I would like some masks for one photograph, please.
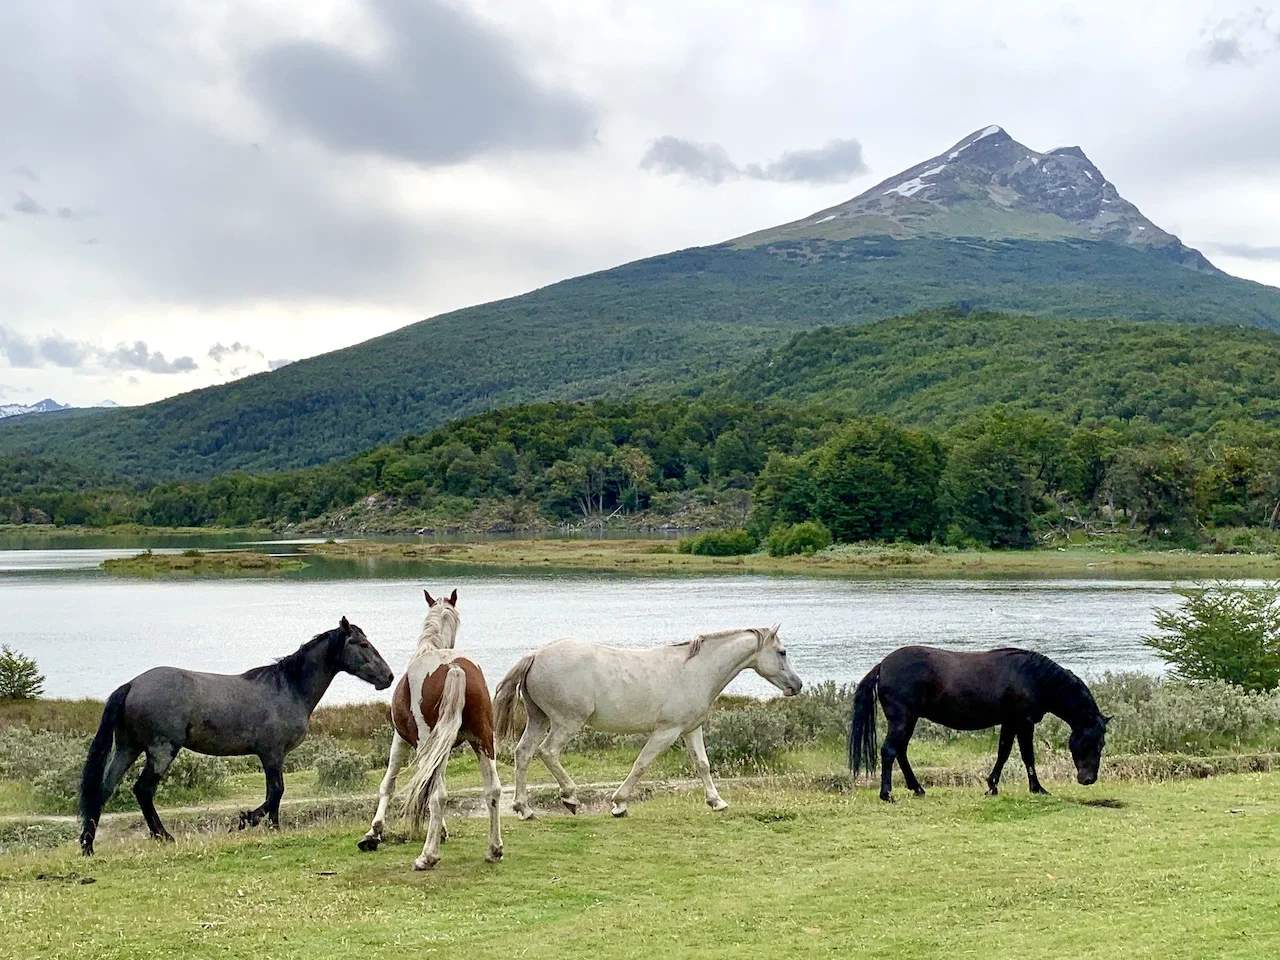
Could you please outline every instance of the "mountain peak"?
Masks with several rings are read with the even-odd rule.
[[[795,240],[843,241],[858,236],[888,236],[896,239],[977,237],[986,239],[1083,240],[1108,241],[1142,248],[1192,269],[1220,273],[1204,256],[1149,220],[1110,183],[1079,146],[1063,146],[1041,154],[1014,140],[1001,126],[991,125],[971,132],[946,151],[881,182],[855,198],[792,223],[738,239],[736,246],[760,246]]]

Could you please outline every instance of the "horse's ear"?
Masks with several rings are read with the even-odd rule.
[[[781,625],[779,622],[770,628],[770,633],[776,638],[778,635]]]
[[[428,591],[424,589],[424,596],[429,607],[434,605],[436,601],[433,599]]]
[[[456,607],[457,597],[457,592],[456,587],[447,599],[447,601],[451,606]]]
[[[340,620],[339,628],[344,632],[350,632],[350,625],[348,619],[344,616]]]

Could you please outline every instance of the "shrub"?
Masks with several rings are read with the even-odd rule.
[[[13,650],[6,644],[0,647],[0,699],[27,700],[39,699],[42,695],[45,678],[39,671],[35,660]]]
[[[369,768],[367,755],[346,749],[338,749],[324,754],[317,757],[314,764],[317,776],[317,783],[320,788],[328,790],[350,789],[362,783],[366,772]]]
[[[1193,680],[1222,680],[1250,691],[1270,691],[1280,684],[1280,585],[1250,588],[1219,582],[1211,587],[1181,591],[1186,600],[1180,609],[1172,611],[1156,610],[1155,621],[1162,634],[1143,638],[1170,665],[1178,676]]]
[[[811,554],[824,549],[832,544],[832,534],[821,522],[811,520],[785,527],[779,527],[770,532],[767,543],[769,556],[778,557],[800,554]]]
[[[686,554],[713,556],[737,556],[754,552],[757,543],[744,528],[723,531],[711,531],[679,541],[678,552]]]
[[[704,726],[704,737],[708,757],[713,769],[718,771],[765,770],[776,764],[786,747],[786,719],[779,710],[770,709],[765,703],[744,707],[713,711]]]

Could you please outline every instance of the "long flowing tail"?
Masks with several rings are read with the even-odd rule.
[[[453,664],[448,668],[439,705],[437,722],[425,740],[418,743],[415,773],[409,785],[405,805],[405,813],[415,829],[421,826],[429,811],[429,799],[435,778],[442,773],[461,727],[466,691],[466,673],[459,665]]]
[[[849,737],[849,766],[855,779],[864,767],[869,773],[873,773],[876,765],[877,742],[876,723],[877,695],[881,667],[878,663],[859,683],[854,694]]]
[[[107,700],[99,727],[92,741],[82,773],[79,798],[82,823],[81,847],[87,856],[92,853],[97,823],[107,799],[103,794],[103,780],[106,766],[114,741],[115,735],[131,685],[130,681],[116,689]]]
[[[523,731],[526,720],[524,712],[518,708],[517,701],[522,700],[527,696],[524,689],[528,673],[534,662],[536,654],[529,654],[522,658],[503,678],[497,686],[493,703],[495,714],[495,731],[498,741],[515,740]]]

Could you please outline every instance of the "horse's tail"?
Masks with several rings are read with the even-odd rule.
[[[466,696],[466,674],[462,667],[453,662],[448,668],[438,706],[437,722],[426,738],[418,744],[415,773],[409,785],[405,805],[405,813],[415,829],[420,826],[429,812],[429,798],[437,776],[441,776],[461,728]]]
[[[92,853],[93,836],[104,805],[108,798],[103,795],[103,781],[106,765],[114,742],[116,730],[122,716],[126,699],[131,687],[131,681],[116,689],[107,699],[99,727],[92,741],[82,773],[79,799],[83,833],[81,837],[82,850],[87,855]]]
[[[854,693],[849,736],[849,767],[855,779],[864,767],[869,773],[875,771],[877,746],[876,722],[877,694],[880,677],[881,664],[876,664],[858,685]]]
[[[526,720],[524,711],[520,710],[517,701],[527,698],[525,687],[527,676],[535,660],[536,654],[529,654],[519,660],[513,668],[506,674],[497,686],[494,699],[495,725],[495,734],[499,742],[516,739],[523,731]]]

